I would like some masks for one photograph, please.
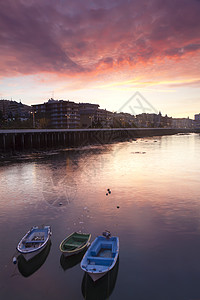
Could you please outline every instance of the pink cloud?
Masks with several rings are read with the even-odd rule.
[[[161,62],[166,58],[175,59],[182,59],[186,56],[193,56],[200,51],[200,40],[199,36],[200,28],[200,1],[194,0],[189,1],[185,0],[166,1],[158,0],[141,1],[137,0],[133,1],[115,0],[107,1],[101,0],[91,1],[87,0],[69,1],[65,0],[55,1],[45,0],[41,1],[37,0],[9,0],[0,2],[0,52],[1,76],[6,76],[22,74],[34,74],[45,72],[74,76],[78,74],[95,74],[118,68],[125,65],[134,68],[138,63]]]

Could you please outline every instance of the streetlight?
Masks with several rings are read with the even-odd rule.
[[[110,121],[112,118],[111,117],[107,117],[106,120],[106,126],[110,127]]]
[[[69,130],[69,123],[68,119],[70,119],[70,114],[65,114],[65,115],[67,118],[67,127]]]
[[[31,113],[33,117],[33,128],[35,128],[35,113],[38,113],[34,110],[32,111],[31,112]]]
[[[89,119],[91,119],[91,129],[92,127],[92,122],[94,118],[94,116],[89,116]]]

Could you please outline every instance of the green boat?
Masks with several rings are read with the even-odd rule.
[[[60,249],[63,254],[65,257],[68,256],[72,255],[77,254],[84,250],[88,247],[90,243],[89,243],[91,236],[91,234],[80,233],[74,232],[63,240],[60,245]]]

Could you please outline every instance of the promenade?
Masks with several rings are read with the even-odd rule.
[[[160,136],[165,135],[171,135],[179,133],[200,132],[200,130],[190,129],[159,128],[109,128],[97,129],[94,128],[90,129],[12,129],[0,130],[0,152],[4,152],[11,151],[13,152],[18,151],[46,149],[51,149],[59,147],[66,147],[83,146],[89,144],[100,144],[111,143],[116,141],[120,141],[138,138],[141,137]]]

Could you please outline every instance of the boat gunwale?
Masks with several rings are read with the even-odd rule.
[[[64,253],[70,253],[70,254],[78,251],[80,252],[88,245],[91,238],[91,234],[83,233],[74,232],[72,233],[68,236],[61,242],[59,247],[61,252]],[[80,248],[76,247],[75,249],[71,250],[66,250],[62,249],[62,247],[64,243],[65,242],[71,238],[74,234],[85,235],[89,236],[88,237],[88,238],[85,244],[81,247]]]
[[[43,229],[45,228],[40,228],[37,226],[32,227],[22,238],[18,244],[17,246],[17,250],[22,254],[27,254],[31,253],[36,252],[39,250],[41,250],[45,245],[46,247],[47,242],[50,240],[51,232],[51,228],[48,224],[47,226],[44,227],[47,227],[47,237],[43,243],[39,246],[36,248],[32,249],[28,248],[30,249],[21,249],[20,246],[25,238],[35,229]]]

